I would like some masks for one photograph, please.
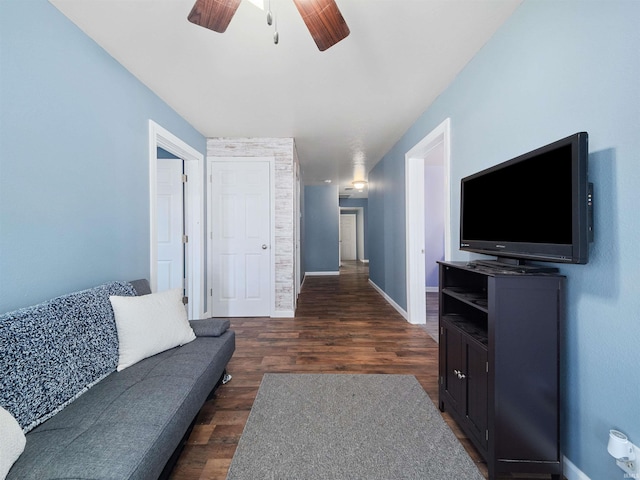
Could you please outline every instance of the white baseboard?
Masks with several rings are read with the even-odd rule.
[[[321,272],[305,272],[305,277],[308,276],[327,276],[340,275],[339,271],[323,271]]]
[[[271,314],[271,318],[291,318],[295,317],[295,313],[296,312],[292,311],[280,310],[282,311],[274,311],[272,316]]]
[[[408,320],[408,313],[401,307],[390,297],[378,286],[369,278],[369,282],[378,293],[380,293],[387,302],[402,315],[405,320]]]
[[[438,287],[425,287],[425,292],[432,293],[437,293],[439,291]]]
[[[361,259],[359,260],[361,263],[368,264],[369,262],[369,260],[367,259]]]
[[[592,480],[588,476],[579,469],[565,456],[563,459],[564,466],[563,471],[565,477],[569,480]]]

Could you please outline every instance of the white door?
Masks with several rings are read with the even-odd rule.
[[[340,237],[341,247],[340,252],[341,256],[341,260],[356,260],[356,215],[352,214],[340,214]]]
[[[209,164],[211,175],[210,235],[211,241],[210,277],[212,290],[212,316],[245,317],[269,316],[271,312],[271,251],[270,162],[262,160],[246,160],[224,161],[211,160]]]
[[[179,159],[157,159],[157,166],[157,292],[177,288],[184,288],[185,268],[184,258],[185,254],[183,239],[184,229],[184,206],[183,161]]]

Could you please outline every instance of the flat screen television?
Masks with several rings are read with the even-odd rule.
[[[592,210],[592,185],[588,181],[588,133],[580,132],[461,179],[460,234],[460,250],[497,256],[499,261],[505,264],[524,265],[529,260],[547,262],[586,264],[588,260],[589,241],[593,241]]]

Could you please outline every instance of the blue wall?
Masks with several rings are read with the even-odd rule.
[[[566,324],[563,364],[564,405],[563,414],[564,452],[568,459],[593,480],[620,478],[624,475],[605,450],[610,427],[624,431],[634,443],[640,444],[640,368],[640,249],[637,244],[640,233],[640,215],[636,212],[640,179],[640,28],[640,1],[550,1],[526,0],[424,114],[414,124],[368,176],[374,188],[370,191],[370,276],[398,303],[405,306],[404,275],[404,154],[447,117],[451,117],[452,245],[454,259],[467,259],[456,247],[459,233],[459,180],[464,176],[580,130],[590,132],[590,180],[595,183],[595,236],[588,265],[560,266],[568,278]],[[395,276],[403,279],[397,284],[389,281]]]
[[[148,120],[153,120],[204,154],[206,139],[45,0],[1,0],[0,9],[0,313],[36,303],[54,296],[112,280],[123,280],[149,276]]]
[[[338,188],[334,186],[304,186],[305,243],[304,248],[304,266],[306,272],[338,272],[339,268],[338,248],[339,244],[339,221]]]
[[[404,154],[418,142],[414,142],[409,149],[402,151],[399,143],[370,171],[368,176],[369,182],[368,198],[369,212],[369,279],[385,292],[402,308],[406,310],[406,266],[405,245],[406,241],[405,222],[405,201]]]

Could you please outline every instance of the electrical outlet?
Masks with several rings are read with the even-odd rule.
[[[617,465],[626,472],[625,478],[636,479],[640,480],[640,471],[638,468],[638,464],[634,461],[624,461],[616,460]]]

